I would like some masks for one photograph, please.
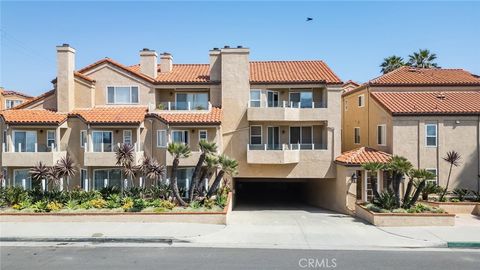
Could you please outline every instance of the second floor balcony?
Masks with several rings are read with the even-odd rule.
[[[121,146],[119,143],[115,144],[109,143],[94,143],[89,147],[88,144],[83,145],[85,150],[84,155],[84,166],[99,166],[103,167],[107,166],[112,167],[117,166],[116,149]],[[134,162],[132,163],[135,165],[140,165],[144,155],[141,145],[135,143],[133,146],[134,150],[133,155]]]
[[[156,110],[163,111],[175,112],[198,111],[198,112],[211,110],[212,106],[210,102],[174,102],[169,101],[165,102],[159,102],[157,105]]]
[[[4,143],[2,145],[2,166],[7,167],[32,167],[36,165],[40,162],[47,166],[51,166],[55,165],[57,161],[66,155],[66,151],[61,151],[53,142],[49,147],[45,144],[39,144],[35,142],[33,143],[18,143],[15,145],[8,145]]]
[[[257,144],[259,145],[251,144],[247,144],[247,163],[252,164],[290,164],[299,163],[301,160],[301,156],[305,153],[309,151],[327,150],[327,145],[321,144]]]
[[[324,102],[315,102],[310,100],[306,101],[296,102],[292,101],[262,102],[250,100],[248,106],[247,117],[248,121],[320,121],[328,119],[328,110]]]

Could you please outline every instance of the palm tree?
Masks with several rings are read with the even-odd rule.
[[[221,169],[217,175],[212,185],[209,189],[207,194],[207,198],[211,197],[217,190],[222,179],[225,174],[232,176],[236,174],[237,172],[238,167],[238,163],[236,160],[224,155],[220,155],[222,156],[219,156],[219,162]]]
[[[410,193],[406,193],[405,197],[404,202],[403,208],[407,209],[414,205],[417,201],[419,197],[426,185],[426,181],[435,179],[435,174],[424,169],[412,169],[410,173],[410,177],[419,181],[412,199],[409,199],[409,197]]]
[[[394,55],[384,58],[384,59],[380,66],[382,68],[381,71],[384,74],[386,74],[400,67],[405,66],[404,58]]]
[[[444,201],[443,200],[448,190],[451,174],[453,166],[458,167],[460,164],[461,155],[458,152],[454,151],[449,151],[443,159],[445,161],[450,164],[449,172],[447,180],[447,183],[443,192],[441,196],[440,197],[440,201]]]
[[[33,180],[38,183],[41,183],[42,179],[43,180],[47,181],[49,174],[49,167],[48,167],[41,161],[32,168],[31,168],[29,172],[31,176],[32,180]]]
[[[63,157],[59,160],[58,160],[56,165],[54,166],[58,176],[58,178],[63,178],[65,177],[67,181],[67,191],[69,188],[69,179],[74,176],[75,176],[76,172],[76,165],[74,161],[68,152],[67,152],[66,156]]]
[[[377,176],[377,172],[383,169],[384,167],[385,166],[381,163],[377,162],[370,162],[362,165],[363,169],[370,173],[370,178],[369,176],[370,184],[371,188],[373,192],[374,198],[375,199],[379,197],[379,194],[377,188],[377,180],[378,182]]]
[[[134,165],[134,148],[132,145],[128,144],[121,144],[120,146],[116,148],[115,156],[116,158],[116,165],[118,166],[122,166],[122,170],[123,174],[128,178],[126,179],[130,179],[132,186],[134,186],[134,180],[138,173],[139,169],[139,167]]]
[[[215,153],[217,150],[217,146],[215,142],[210,142],[203,140],[202,139],[199,143],[200,151],[201,149],[201,154],[194,170],[192,176],[192,183],[190,187],[189,194],[189,201],[190,203],[193,199],[195,189],[196,191],[198,181],[201,176],[201,174],[200,173],[205,160],[207,155],[211,153]]]
[[[177,180],[177,172],[179,163],[181,158],[186,158],[190,156],[191,152],[191,151],[188,145],[181,143],[169,143],[167,150],[174,157],[173,161],[171,175],[171,183],[170,183],[172,191],[176,199],[181,206],[186,206],[187,204],[182,198],[179,192],[179,190]]]
[[[393,156],[389,163],[386,165],[386,169],[391,172],[393,181],[392,184],[396,202],[396,208],[400,207],[400,184],[405,175],[409,173],[413,166],[405,157],[397,156]]]
[[[164,179],[166,175],[166,170],[165,166],[160,164],[158,161],[153,158],[152,158],[145,154],[141,165],[140,166],[140,171],[145,175],[146,179],[150,179],[152,182],[156,184],[158,179]]]
[[[202,171],[201,178],[200,176],[201,181],[197,184],[198,193],[203,195],[204,197],[205,191],[205,183],[208,183],[209,179],[211,179],[214,173],[218,167],[219,165],[219,160],[217,156],[215,155],[211,155],[211,154],[206,156],[205,161],[205,165]]]
[[[409,58],[408,65],[413,67],[420,68],[439,68],[438,64],[434,62],[433,61],[438,58],[437,57],[435,53],[431,53],[428,49],[421,50],[423,49],[419,49],[419,51],[415,52],[411,55],[409,55]]]

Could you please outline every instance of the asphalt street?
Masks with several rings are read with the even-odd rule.
[[[45,270],[56,269],[80,270],[89,269],[115,270],[124,269],[184,269],[207,270],[218,269],[367,269],[371,270],[400,269],[460,269],[464,270],[480,268],[480,250],[463,250],[449,249],[427,250],[306,250],[267,249],[205,248],[150,247],[106,246],[87,245],[85,246],[1,246],[1,255],[0,270],[27,269]]]

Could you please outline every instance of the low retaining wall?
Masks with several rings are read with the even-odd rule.
[[[149,222],[153,223],[162,222],[193,223],[216,224],[226,225],[228,222],[228,218],[232,209],[232,194],[229,192],[227,204],[221,212],[175,212],[155,213],[137,212],[115,213],[31,213],[0,213],[0,222]]]
[[[471,214],[480,215],[480,203],[476,202],[427,202],[428,205],[440,208],[444,210],[449,213],[456,214]]]
[[[370,211],[362,205],[356,204],[356,216],[376,226],[387,226],[391,227],[410,226],[455,226],[455,215],[446,213],[378,213]]]

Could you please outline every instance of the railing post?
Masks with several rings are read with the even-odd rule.
[[[126,179],[124,179],[124,189],[127,189],[128,187],[128,180]]]
[[[314,144],[313,142],[312,144],[311,147],[312,145],[312,150],[314,150],[315,149]]]
[[[139,180],[139,186],[142,187],[143,187],[143,177],[140,177]]]
[[[38,143],[35,143],[34,146],[34,151],[35,153],[38,152]]]
[[[89,191],[89,182],[87,177],[85,180],[84,178],[84,189],[85,191]]]
[[[102,141],[101,146],[101,152],[104,152],[104,144]]]
[[[267,144],[264,144],[264,150],[267,151]]]
[[[104,187],[105,189],[108,185],[108,180],[106,177],[104,180]]]
[[[22,179],[22,187],[25,191],[26,189],[26,179]]]
[[[52,152],[56,152],[55,145],[53,142],[51,145],[51,150]]]
[[[87,152],[88,152],[87,143],[84,143],[84,151]]]
[[[247,145],[247,151],[251,150],[250,149],[250,145],[248,143]]]
[[[300,150],[300,143],[297,143],[297,150]]]
[[[4,143],[2,143],[2,152],[5,152],[6,148],[6,144]]]
[[[283,108],[287,107],[286,106],[286,101],[284,99],[282,103],[283,103]]]
[[[312,100],[312,108],[315,108],[315,104]]]
[[[298,102],[298,107],[299,109],[301,104],[300,103],[302,102]]]
[[[22,144],[20,143],[18,143],[18,152],[22,152]]]
[[[188,109],[190,112],[191,108],[191,104],[190,101],[186,102],[188,103]]]
[[[171,103],[172,102],[168,101],[168,107],[167,105],[169,112],[171,109]]]
[[[46,180],[44,179],[41,180],[42,186],[42,191],[45,192],[46,190]]]
[[[63,191],[64,187],[64,183],[63,178],[60,178],[60,191]]]

